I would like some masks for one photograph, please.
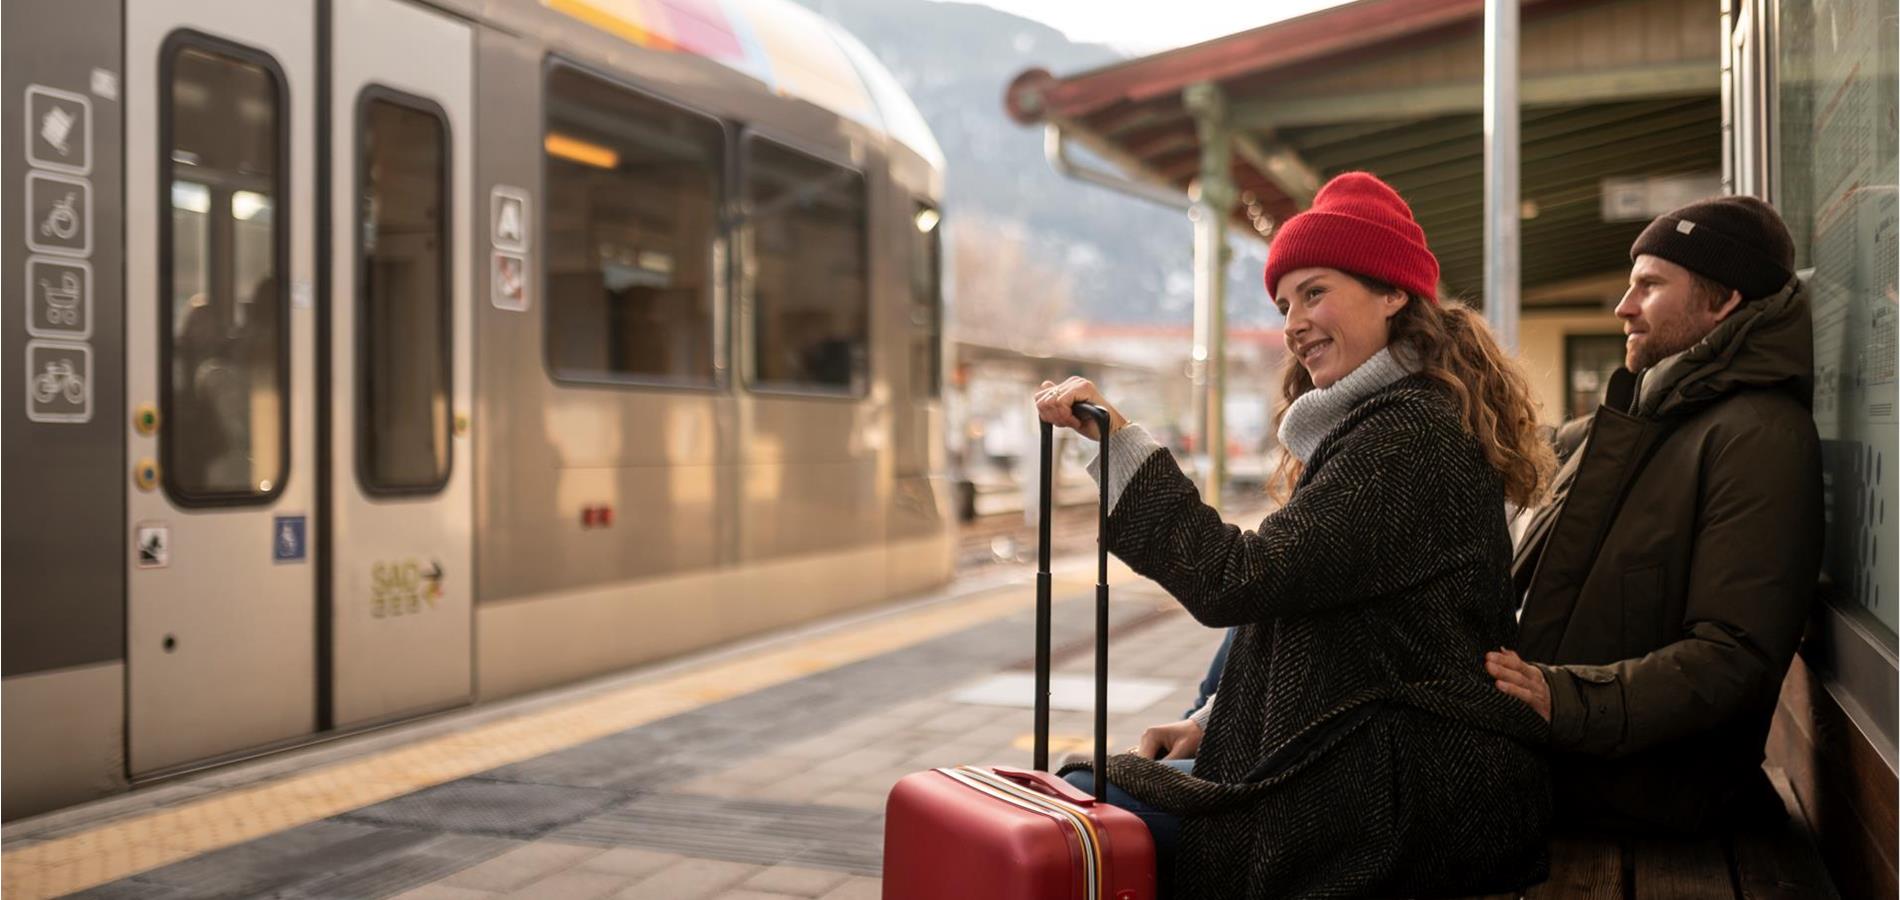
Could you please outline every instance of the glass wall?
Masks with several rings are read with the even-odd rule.
[[[1896,363],[1900,361],[1900,344],[1896,344],[1897,170],[1896,108],[1900,101],[1895,39],[1900,0],[1786,0],[1778,5],[1772,66],[1775,86],[1772,197],[1791,229],[1813,302],[1815,337],[1815,419],[1824,444],[1829,523],[1825,568],[1833,599],[1894,647],[1900,620],[1898,509],[1892,508],[1899,476],[1900,411],[1896,410]]]

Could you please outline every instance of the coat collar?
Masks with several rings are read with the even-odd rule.
[[[1813,329],[1807,289],[1797,278],[1775,295],[1745,304],[1695,345],[1659,362],[1639,376],[1634,408],[1605,403],[1646,418],[1670,417],[1687,414],[1740,389],[1785,389],[1806,405],[1811,407],[1813,386]]]

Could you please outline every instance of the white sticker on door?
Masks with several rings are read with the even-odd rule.
[[[520,252],[527,250],[529,240],[528,199],[526,192],[516,188],[496,185],[491,196],[491,243],[495,248]]]
[[[136,531],[136,541],[137,563],[139,568],[162,568],[169,565],[169,527],[161,523],[138,524]]]
[[[491,275],[492,289],[492,304],[498,308],[511,311],[526,311],[529,305],[526,292],[526,259],[520,255],[496,250],[493,254],[493,266]]]

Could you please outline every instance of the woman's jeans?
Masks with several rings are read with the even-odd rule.
[[[1107,802],[1133,813],[1147,825],[1153,838],[1156,854],[1158,898],[1162,900],[1170,896],[1169,885],[1171,878],[1174,858],[1178,847],[1181,821],[1177,815],[1146,805],[1110,782],[1106,796]],[[1067,782],[1086,793],[1093,794],[1094,780],[1091,771],[1077,770],[1064,776]],[[1179,760],[1162,760],[1165,764],[1191,774],[1195,762],[1191,759]]]
[[[1198,695],[1192,706],[1184,714],[1184,718],[1191,716],[1206,704],[1208,697],[1216,692],[1237,629],[1230,627],[1226,631],[1222,641],[1198,689]]]

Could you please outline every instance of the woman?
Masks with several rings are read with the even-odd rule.
[[[1044,385],[1035,399],[1042,419],[1100,439],[1070,408],[1084,399],[1109,408],[1109,548],[1136,571],[1162,585],[1202,624],[1236,629],[1218,692],[1191,764],[1164,765],[1147,756],[1188,754],[1146,739],[1143,751],[1110,758],[1108,780],[1140,804],[1178,818],[1180,837],[1171,874],[1176,896],[1189,898],[1480,893],[1512,889],[1544,878],[1549,797],[1546,768],[1537,750],[1548,728],[1537,714],[1494,688],[1483,667],[1484,653],[1515,640],[1505,502],[1528,506],[1542,492],[1552,467],[1525,380],[1470,309],[1436,300],[1438,266],[1407,206],[1390,187],[1367,173],[1347,173],[1320,190],[1311,209],[1283,223],[1270,249],[1265,281],[1285,319],[1289,359],[1279,430],[1287,454],[1273,482],[1286,504],[1249,533],[1223,523],[1167,454],[1084,379]],[[1172,822],[1151,820],[1161,844]]]

